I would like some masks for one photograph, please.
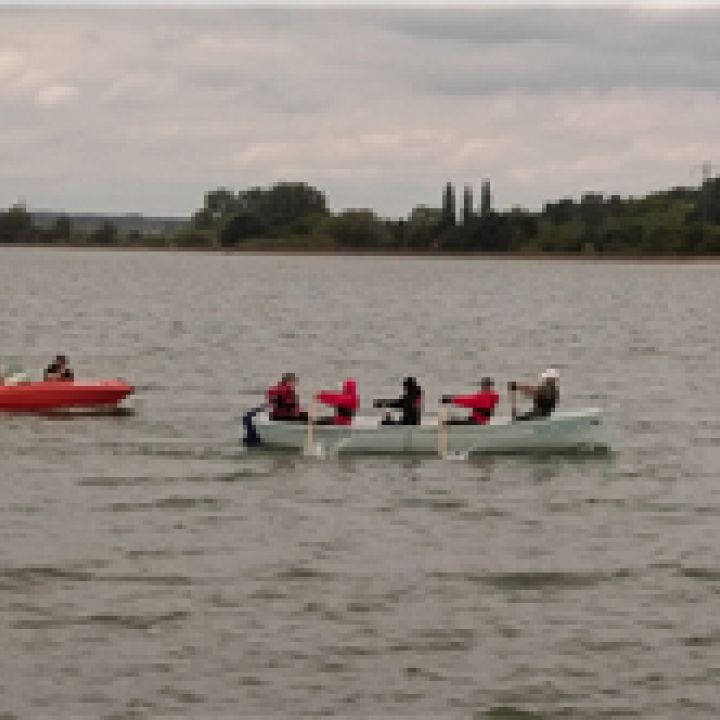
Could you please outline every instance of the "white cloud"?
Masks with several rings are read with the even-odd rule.
[[[40,106],[47,107],[55,106],[66,102],[74,98],[78,95],[78,91],[76,87],[65,85],[49,85],[42,88],[36,93],[35,100],[36,104]]]
[[[23,59],[21,53],[16,50],[7,48],[5,49],[0,49],[0,81],[3,81],[18,71],[22,66]]]

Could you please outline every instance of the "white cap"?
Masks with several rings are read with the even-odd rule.
[[[547,368],[540,376],[540,381],[552,380],[559,381],[560,377],[558,369],[553,368]]]

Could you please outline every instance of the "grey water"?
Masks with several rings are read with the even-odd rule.
[[[720,266],[465,259],[264,256],[181,253],[65,251],[0,249],[0,358],[19,358],[36,377],[54,353],[65,351],[79,378],[124,377],[137,386],[133,415],[71,418],[0,416],[0,718],[280,718],[284,717],[541,718],[714,718],[720,714],[720,389]],[[299,373],[302,401],[348,376],[356,377],[363,403],[396,390],[405,374],[418,375],[431,410],[440,394],[470,388],[482,375],[530,381],[549,363],[560,369],[563,407],[601,406],[611,411],[616,435],[611,454],[477,457],[464,462],[411,458],[346,457],[318,460],[287,453],[244,453],[236,419],[286,369]]]

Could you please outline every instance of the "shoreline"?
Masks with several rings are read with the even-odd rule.
[[[435,259],[531,261],[551,261],[605,263],[692,264],[720,264],[720,255],[607,255],[587,253],[533,253],[511,252],[454,252],[379,250],[304,250],[282,249],[273,250],[261,249],[221,249],[202,247],[164,247],[115,245],[111,246],[94,244],[82,245],[67,245],[47,243],[0,243],[0,250],[16,248],[41,250],[123,252],[191,253],[224,256],[262,256],[321,257],[375,257],[382,258]]]

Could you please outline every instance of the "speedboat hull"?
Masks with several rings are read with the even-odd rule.
[[[104,380],[88,382],[60,381],[46,382],[32,382],[15,385],[0,385],[0,412],[44,412],[79,409],[99,409],[115,406],[134,391],[134,387],[120,380]]]
[[[313,425],[310,442],[329,452],[372,453],[431,453],[435,454],[544,451],[590,450],[609,446],[605,416],[600,409],[587,409],[574,412],[558,412],[547,418],[527,421],[514,421],[510,418],[495,418],[487,425],[457,424],[439,425],[436,417],[430,417],[419,426],[383,425],[375,418],[357,418],[352,426]],[[308,427],[305,423],[272,421],[266,413],[258,413],[253,419],[252,424],[260,445],[270,448],[302,449],[308,446]]]

